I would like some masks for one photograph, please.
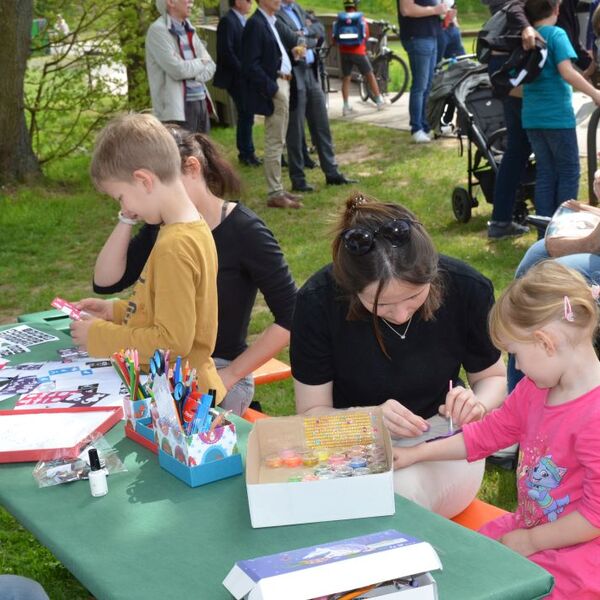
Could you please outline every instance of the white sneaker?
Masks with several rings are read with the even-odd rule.
[[[376,103],[376,107],[378,111],[382,111],[385,107],[385,105],[384,101],[381,101]]]
[[[412,134],[412,138],[415,143],[430,143],[431,141],[429,135],[422,130],[419,130]]]
[[[350,106],[343,106],[342,116],[347,116],[352,113],[353,113],[353,109],[352,106],[348,105]]]

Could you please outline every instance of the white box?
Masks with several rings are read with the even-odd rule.
[[[436,584],[428,571],[442,568],[439,558],[431,545],[394,530],[385,531],[249,560],[238,561],[222,583],[237,600],[304,600],[361,588],[378,583],[413,576],[419,586],[396,589],[392,586],[377,588],[365,593],[365,597],[380,598],[387,600],[437,600]]]
[[[246,482],[251,522],[253,527],[263,527],[360,518],[395,514],[392,448],[389,433],[383,424],[381,409],[374,407],[367,410],[343,412],[349,418],[358,413],[370,415],[378,441],[385,449],[388,471],[381,473],[352,477],[303,482],[269,482],[270,472],[275,471],[264,466],[263,461],[265,457],[287,447],[302,447],[306,444],[305,417],[301,416],[270,418],[257,421],[248,438],[246,464]],[[356,440],[350,439],[347,444],[351,446]]]

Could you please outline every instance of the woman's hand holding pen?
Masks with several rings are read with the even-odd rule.
[[[530,529],[517,529],[509,532],[499,539],[500,542],[521,555],[527,557],[537,552],[538,551],[533,543]]]
[[[438,408],[440,415],[446,418],[451,417],[455,428],[471,422],[481,420],[486,412],[484,405],[479,401],[471,389],[465,388],[461,386],[457,386],[449,390],[446,397],[446,402]]]
[[[429,425],[425,419],[413,413],[399,402],[393,399],[389,399],[381,405],[384,423],[393,437],[415,437],[421,435],[429,429]]]

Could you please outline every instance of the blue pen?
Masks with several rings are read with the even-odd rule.
[[[208,416],[212,397],[208,394],[203,394],[199,402],[198,403],[195,415],[190,425],[188,435],[207,430],[204,428]]]
[[[181,375],[181,363],[182,361],[180,356],[178,356],[176,360],[176,361],[173,374],[174,383],[176,384],[180,382],[182,378]]]

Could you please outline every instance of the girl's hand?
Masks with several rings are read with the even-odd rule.
[[[108,321],[113,321],[113,301],[94,298],[85,298],[74,304],[77,308],[84,311],[93,317],[99,318]]]
[[[396,400],[390,399],[381,405],[383,413],[383,421],[393,437],[415,437],[421,435],[429,429],[429,424],[421,417],[413,413]]]
[[[72,322],[70,326],[70,331],[74,344],[81,349],[87,350],[87,340],[90,326],[96,319],[88,317],[83,317],[81,320]]]
[[[439,407],[439,414],[445,418],[452,417],[455,428],[471,422],[481,420],[486,412],[484,405],[478,400],[471,389],[467,389],[461,386],[457,386],[448,392],[446,399],[446,403]]]
[[[532,542],[530,530],[526,529],[516,529],[504,535],[499,541],[514,551],[525,557],[529,556],[537,551]]]
[[[393,463],[393,469],[395,470],[403,468],[410,466],[416,462],[418,462],[418,458],[417,453],[415,450],[419,446],[415,446],[411,447],[392,447]]]

